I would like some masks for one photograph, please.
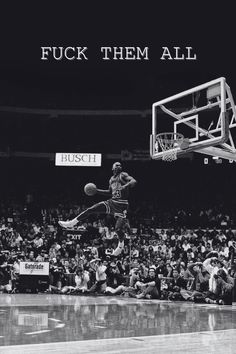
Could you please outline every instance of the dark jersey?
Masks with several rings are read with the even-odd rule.
[[[155,281],[155,285],[157,288],[159,292],[161,287],[161,282],[159,278],[157,276],[153,277],[148,276],[148,277],[145,278],[143,282],[146,283],[152,282]]]
[[[127,183],[127,177],[129,176],[126,172],[122,172],[115,176],[110,177],[109,186],[111,188],[112,194],[112,199],[117,200],[123,201],[127,201],[128,199],[129,193],[129,189],[127,188],[123,190],[120,190],[121,187]]]

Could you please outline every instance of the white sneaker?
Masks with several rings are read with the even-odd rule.
[[[117,248],[113,251],[112,256],[117,256],[122,253],[122,252],[124,248],[124,241],[120,241],[122,242],[119,242]]]
[[[72,228],[78,223],[77,219],[71,219],[73,220],[65,221],[59,221],[58,224],[62,227],[67,229],[68,228]]]

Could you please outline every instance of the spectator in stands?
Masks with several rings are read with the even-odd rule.
[[[172,279],[168,281],[167,295],[169,300],[183,300],[183,298],[181,294],[181,290],[184,289],[186,289],[186,280],[182,277],[180,275],[177,268],[174,268],[173,271],[173,277]]]
[[[204,242],[200,241],[199,242],[197,249],[198,253],[200,253],[202,255],[205,253],[206,249],[206,248],[203,243]]]
[[[189,273],[186,265],[184,261],[182,260],[180,260],[180,262],[177,269],[178,269],[180,276],[184,278],[185,279],[189,278],[190,277],[190,273]]]
[[[30,250],[28,254],[28,257],[26,257],[26,261],[31,262],[35,262],[36,261],[35,256],[35,254],[33,250]]]
[[[107,266],[103,264],[103,261],[99,258],[95,258],[97,259],[92,259],[90,262],[90,266],[93,271],[95,272],[95,282],[88,290],[89,293],[96,293],[94,292],[100,293],[104,293],[107,286],[107,273],[106,275]]]
[[[37,257],[36,256],[36,261],[39,262],[45,262],[46,261],[45,257],[46,253],[46,250],[45,249],[41,249],[41,250]]]
[[[8,262],[9,258],[9,252],[6,252],[6,250],[3,254],[1,251],[0,256],[0,292],[8,292],[8,293],[12,290],[11,271],[11,266]]]
[[[198,302],[204,302],[206,295],[209,290],[209,282],[210,276],[208,272],[204,269],[203,264],[204,263],[198,262],[194,263],[188,264],[188,268],[191,274],[194,279],[190,284],[190,285],[187,290],[182,288],[181,293],[181,294],[185,300],[188,300]]]
[[[156,299],[160,298],[161,291],[160,288],[160,280],[157,275],[156,273],[156,269],[153,267],[152,266],[149,270],[148,276],[145,278],[144,278],[142,282],[139,282],[138,287],[141,291],[141,293],[135,296],[139,299],[144,298],[149,298]]]
[[[57,256],[57,258],[52,258],[50,261],[50,283],[51,289],[58,290],[56,289],[61,290],[62,286],[63,286],[64,274],[64,267],[61,260],[60,256]]]
[[[167,235],[164,229],[162,229],[159,235],[161,239],[165,242],[167,239]]]
[[[40,233],[38,233],[35,237],[35,239],[33,241],[33,245],[35,249],[40,249],[43,245],[43,240]]]
[[[168,277],[173,277],[173,268],[170,263],[169,261],[167,262],[166,263],[166,271],[165,276]]]
[[[16,292],[19,284],[20,268],[20,261],[23,261],[24,256],[22,254],[18,254],[15,259],[11,270],[11,275],[12,287],[12,291],[15,292]]]
[[[157,264],[156,273],[157,275],[166,276],[167,272],[166,265],[165,266],[165,261],[163,259],[159,258],[158,260],[157,258]]]
[[[122,275],[118,266],[116,262],[112,261],[107,268],[106,275],[107,273],[107,286],[114,288],[118,287],[120,285],[125,282],[125,278]]]
[[[88,284],[90,279],[89,272],[83,269],[83,267],[79,266],[78,266],[76,270],[75,279],[74,278],[75,284],[75,286],[65,286],[61,289],[61,293],[64,294],[68,293],[69,294],[74,294],[85,293],[88,289]]]
[[[223,268],[219,268],[221,269],[218,269],[217,273],[213,275],[215,282],[215,287],[213,288],[209,291],[205,300],[206,303],[214,303],[230,305],[232,304],[232,292],[234,284],[234,279],[228,274],[226,272]]]
[[[49,250],[49,253],[50,259],[55,258],[57,255],[57,251],[60,250],[61,246],[59,245],[57,241],[55,241],[52,245]]]
[[[187,239],[185,239],[182,245],[183,250],[186,252],[187,252],[187,250],[191,248],[190,244]]]
[[[226,258],[230,257],[229,256],[229,248],[226,244],[225,241],[222,241],[220,246],[219,249],[219,256],[224,256]]]

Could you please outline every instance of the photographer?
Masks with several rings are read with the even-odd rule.
[[[106,274],[107,266],[103,264],[103,261],[99,258],[95,258],[97,259],[92,259],[90,262],[90,267],[95,273],[95,282],[88,290],[89,293],[99,292],[100,293],[104,293],[107,286],[106,281],[107,283],[107,276]]]
[[[203,263],[199,262],[195,262],[197,263],[191,263],[188,265],[188,269],[194,279],[189,289],[183,289],[181,290],[181,294],[185,300],[188,300],[196,302],[204,302],[204,300],[206,296],[206,292],[209,291],[209,282],[210,276],[203,266]]]
[[[126,277],[122,276],[119,266],[119,263],[114,261],[109,264],[108,265],[106,273],[107,275],[107,286],[114,288],[115,288],[125,282],[125,278]]]
[[[215,288],[211,291],[209,291],[205,300],[206,303],[215,303],[228,305],[232,305],[232,294],[234,283],[234,279],[226,273],[224,269],[220,268],[221,269],[218,269],[217,273],[213,275],[216,284]]]
[[[115,262],[111,262],[108,268],[107,277],[107,285],[108,285],[105,290],[106,295],[116,295],[121,294],[130,290],[134,292],[135,293],[134,289],[127,286],[126,285],[126,278],[120,274],[120,271],[118,266]]]

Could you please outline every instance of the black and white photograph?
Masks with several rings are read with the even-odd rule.
[[[152,353],[235,353],[236,337],[236,173],[236,61],[234,20],[229,4],[172,3],[109,3],[51,2],[19,3],[2,7],[0,29],[0,354],[99,353],[103,354]]]

